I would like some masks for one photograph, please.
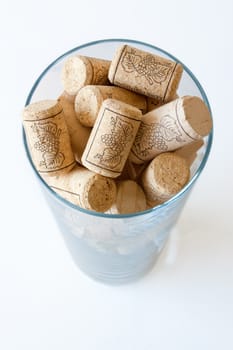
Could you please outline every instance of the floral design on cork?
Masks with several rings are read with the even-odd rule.
[[[140,76],[144,76],[147,80],[150,85],[156,84],[160,84],[167,80],[172,68],[172,64],[158,61],[151,55],[142,56],[135,52],[132,48],[130,51],[126,51],[123,56],[121,62],[122,67],[125,72],[129,73],[136,72]]]
[[[40,162],[40,166],[52,170],[60,167],[63,163],[65,158],[63,153],[59,152],[60,141],[59,141],[61,133],[61,129],[57,127],[57,125],[51,122],[44,123],[35,123],[31,126],[34,133],[36,133],[38,140],[34,145],[35,149],[36,149],[42,153],[42,161]]]
[[[126,146],[128,142],[132,141],[133,127],[130,122],[127,122],[118,117],[111,117],[111,121],[110,123],[112,126],[110,133],[101,135],[101,140],[106,146],[101,153],[95,154],[95,158],[99,159],[100,164],[109,168],[112,169],[116,168],[121,163],[122,159],[122,153]]]
[[[141,122],[141,124],[135,139],[133,146],[133,150],[138,156],[147,157],[152,149],[156,149],[162,152],[166,152],[168,149],[167,143],[175,140],[178,142],[183,142],[182,134],[174,118],[169,115],[165,115],[161,120],[160,123],[156,123],[148,124]]]

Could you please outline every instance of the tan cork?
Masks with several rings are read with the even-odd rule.
[[[62,105],[65,117],[65,119],[68,129],[70,136],[71,145],[75,159],[77,162],[81,163],[81,158],[89,137],[90,135],[91,129],[85,127],[77,120],[74,108],[74,96],[71,96],[64,92],[58,99],[59,103]]]
[[[90,85],[91,86],[86,86],[79,90],[75,99],[75,110],[77,117],[81,124],[88,127],[92,127],[94,124],[98,114],[101,105],[104,100],[109,98],[116,99],[134,106],[139,109],[144,113],[147,111],[147,104],[146,97],[122,88],[114,86]]]
[[[72,95],[76,95],[81,88],[86,85],[104,85],[108,84],[108,72],[110,65],[110,61],[96,58],[92,57],[88,57],[79,55],[75,55],[68,58],[65,62],[62,68],[62,73],[61,78],[64,89],[68,94]]]
[[[210,113],[206,105],[199,97],[191,96],[185,96],[170,102],[143,115],[141,124],[132,147],[129,159],[133,162],[139,164],[152,159],[157,155],[163,152],[172,151],[192,142],[200,139],[208,134],[212,127],[212,121]]]
[[[142,189],[135,181],[129,180],[124,180],[126,181],[121,181],[117,183],[117,191],[116,200],[112,206],[108,211],[108,213],[115,214],[128,214],[146,210],[146,198],[144,193]]]
[[[43,174],[47,174],[52,176],[63,173],[66,173],[72,169],[76,163],[74,157],[71,146],[70,139],[62,107],[56,100],[43,100],[31,104],[25,107],[23,111],[23,123],[30,153],[34,164],[39,173]]]
[[[82,164],[89,169],[102,175],[115,178],[121,174],[133,143],[141,121],[142,114],[140,110],[130,105],[120,101],[112,99],[108,99],[103,102],[94,126],[91,133],[82,157]]]
[[[181,157],[177,155],[172,152],[167,152],[159,155],[153,159],[145,170],[142,175],[141,182],[148,201],[150,202],[161,203],[169,199],[176,194],[186,185],[189,180],[190,175],[190,171],[189,166],[185,158]]]
[[[199,139],[201,140],[193,141],[193,142],[182,147],[174,151],[174,154],[178,155],[184,158],[185,158],[189,165],[190,166],[191,166],[195,159],[197,155],[197,151],[202,147],[204,143],[203,139]]]
[[[61,175],[54,177],[44,177],[45,180],[51,188],[61,196],[72,203],[86,209],[95,211],[100,212],[104,212],[108,210],[116,200],[116,186],[114,180],[104,177],[80,166],[75,166],[69,173],[65,175]]]
[[[109,68],[109,79],[112,84],[134,91],[140,94],[148,96],[162,101],[163,102],[169,101],[175,94],[179,84],[182,75],[183,69],[182,65],[178,63],[150,53],[138,49],[127,45],[123,45],[117,50]]]

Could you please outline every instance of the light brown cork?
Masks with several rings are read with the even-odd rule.
[[[133,143],[141,121],[142,114],[140,110],[130,105],[120,101],[112,99],[108,99],[103,102],[82,157],[82,164],[89,169],[102,175],[115,178],[121,174]]]
[[[72,169],[76,163],[74,157],[71,146],[70,139],[62,107],[56,100],[43,100],[31,104],[25,107],[23,111],[23,123],[30,153],[34,164],[39,173],[53,176],[57,174],[66,173]]]
[[[62,105],[65,117],[65,120],[69,131],[72,150],[76,161],[80,163],[81,163],[81,158],[89,137],[90,135],[91,129],[85,127],[77,120],[74,108],[74,97],[69,95],[68,94],[64,92],[58,99],[59,103]]]
[[[206,105],[199,97],[191,96],[186,96],[179,98],[153,110],[143,115],[141,124],[132,147],[129,159],[133,162],[139,164],[152,159],[157,155],[163,152],[172,151],[192,142],[200,139],[208,134],[212,127],[212,121],[210,113]]]
[[[92,127],[94,124],[101,106],[102,102],[106,99],[110,98],[118,100],[129,104],[139,109],[144,113],[147,111],[147,104],[146,97],[135,93],[131,91],[119,87],[113,86],[106,86],[98,85],[96,86],[92,85],[88,85],[79,90],[75,99],[75,109],[76,115],[81,124],[88,127]]]
[[[183,69],[182,65],[176,62],[170,60],[138,49],[124,44],[123,46],[119,47],[116,52],[111,63],[108,76],[111,83],[118,86],[125,88],[150,97],[160,100],[162,102],[170,101],[175,94],[179,84],[182,75]]]
[[[125,180],[127,181],[121,181],[117,183],[117,191],[116,200],[112,206],[108,211],[108,213],[115,214],[128,214],[146,210],[146,198],[144,193],[141,187],[134,181],[130,180]]]
[[[104,85],[108,84],[108,72],[110,65],[110,61],[96,58],[92,57],[88,57],[79,55],[75,55],[68,58],[65,62],[62,68],[62,74],[61,78],[64,89],[68,94],[72,95],[76,95],[81,88],[86,85]]]
[[[171,152],[167,152],[159,155],[153,159],[145,170],[142,175],[141,182],[148,201],[156,203],[161,203],[169,199],[180,191],[187,183],[189,181],[190,173],[189,165],[185,159]]]
[[[100,212],[104,212],[108,210],[116,200],[116,186],[114,180],[104,177],[80,166],[75,166],[69,173],[65,175],[61,175],[54,177],[43,177],[49,186],[62,197],[74,204],[86,209],[95,211]]]
[[[174,151],[174,154],[178,155],[184,158],[185,158],[189,165],[190,166],[191,166],[195,159],[197,155],[197,151],[202,147],[204,143],[203,139],[200,139],[184,146]]]

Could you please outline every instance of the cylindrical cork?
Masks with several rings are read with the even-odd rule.
[[[125,45],[118,48],[111,63],[108,76],[111,83],[118,86],[128,89],[147,96],[161,100],[163,102],[170,101],[171,97],[176,93],[183,71],[182,65],[178,63],[162,57],[149,53],[127,45]]]
[[[174,154],[178,155],[184,158],[185,158],[189,165],[190,166],[191,166],[195,159],[197,155],[197,151],[202,147],[204,143],[203,139],[199,139],[201,140],[193,141],[193,142],[182,147],[174,151]]]
[[[76,95],[81,88],[86,85],[104,85],[108,84],[108,72],[110,65],[110,61],[96,58],[77,55],[68,58],[65,62],[62,69],[62,82],[64,89],[68,94],[72,95]]]
[[[74,108],[74,96],[66,95],[68,94],[64,92],[58,99],[59,103],[62,105],[65,117],[65,120],[69,131],[72,150],[76,161],[80,163],[81,163],[81,158],[89,137],[90,135],[91,129],[83,126],[77,119],[76,116]]]
[[[117,192],[116,199],[114,203],[110,209],[109,208],[108,213],[115,214],[128,214],[146,210],[146,198],[144,193],[141,187],[134,181],[130,180],[125,180],[127,181],[121,181],[117,183]]]
[[[212,120],[209,110],[203,101],[199,97],[191,96],[186,96],[177,99],[166,104],[147,113],[142,117],[142,121],[130,153],[129,159],[133,162],[140,164],[153,158],[160,153],[174,150],[192,142],[200,139],[208,134],[212,127]]]
[[[52,176],[70,171],[76,163],[74,157],[71,146],[70,139],[61,104],[54,100],[42,100],[44,101],[39,101],[26,106],[23,112],[23,123],[30,153],[34,164],[39,173],[44,174],[48,174]]]
[[[133,143],[141,121],[142,114],[140,110],[130,105],[120,101],[112,99],[108,99],[103,102],[97,118],[82,157],[82,164],[89,169],[102,175],[115,178],[121,174]]]
[[[122,101],[138,108],[144,113],[147,111],[147,104],[146,97],[122,88],[114,86],[97,86],[89,85],[91,86],[86,86],[79,90],[75,99],[75,109],[76,115],[81,124],[88,127],[92,127],[94,124],[103,101],[110,98]]]
[[[52,189],[64,198],[74,204],[86,209],[95,211],[100,212],[104,212],[108,210],[116,200],[116,185],[114,180],[102,176],[80,166],[76,166],[67,174],[63,175],[59,175],[55,177],[44,177],[44,179]]]
[[[141,181],[146,197],[149,202],[161,203],[169,199],[180,191],[187,183],[189,181],[190,173],[189,165],[185,159],[171,152],[167,152],[159,155],[152,160],[148,166],[144,171],[142,175]]]

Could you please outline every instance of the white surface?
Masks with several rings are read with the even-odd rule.
[[[1,5],[0,21],[1,51],[1,184],[0,287],[0,348],[5,350],[98,349],[154,350],[233,349],[233,218],[232,207],[233,185],[232,177],[233,167],[232,155],[233,141],[232,93],[233,31],[233,4],[231,0],[213,1],[129,1],[57,1],[8,1]],[[69,49],[89,41],[114,37],[135,39],[151,43],[168,51],[185,63],[195,74],[206,91],[213,111],[215,130],[214,143],[209,161],[194,190],[166,249],[152,272],[136,283],[119,287],[110,287],[91,281],[81,273],[72,261],[37,185],[36,180],[26,160],[22,144],[20,114],[30,88],[37,77],[48,64],[58,56]]]

